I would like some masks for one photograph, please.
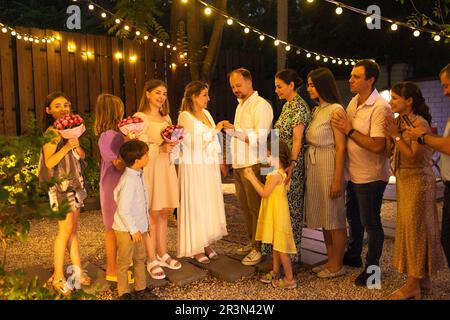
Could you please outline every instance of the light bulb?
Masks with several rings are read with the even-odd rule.
[[[137,56],[136,55],[132,55],[132,57],[131,55],[129,59],[130,61],[131,62],[136,62],[137,60]]]
[[[342,7],[337,7],[336,10],[336,14],[340,15],[344,12],[343,11]]]
[[[415,30],[413,33],[414,37],[419,37],[421,33],[420,32],[419,30]]]
[[[91,4],[88,6],[89,10],[94,10],[94,5]]]
[[[311,58],[312,54],[311,56],[311,53],[307,53],[306,56],[307,58]]]
[[[332,61],[333,64],[336,64],[337,61],[334,59]]]
[[[146,40],[147,41],[149,37],[146,35],[144,36],[144,40]]]
[[[393,31],[397,31],[398,29],[398,25],[395,23],[394,22],[391,26],[391,30]]]
[[[264,35],[260,35],[259,38],[262,42],[265,38],[265,36]]]
[[[7,31],[8,31],[6,27],[4,27],[1,29],[3,33],[7,33]]]
[[[322,60],[325,62],[328,62],[329,59],[326,57]]]
[[[104,11],[101,15],[102,18],[106,18],[107,16],[107,15]]]
[[[301,53],[300,49],[299,51],[298,49],[296,52],[297,55],[300,55]]]
[[[244,31],[247,35],[250,31],[250,30],[247,26],[244,30]]]
[[[116,52],[115,54],[115,58],[119,60],[123,58],[123,56],[121,52]]]
[[[116,18],[118,19],[115,19],[115,23],[118,24],[122,23],[121,22],[120,19]]]
[[[136,36],[140,36],[141,32],[140,31],[136,31]]]
[[[227,23],[228,25],[232,25],[233,23],[233,21],[230,17],[228,20],[227,18]]]
[[[285,48],[286,51],[290,51],[291,50],[291,46],[287,45]]]
[[[440,35],[435,35],[434,37],[434,41],[439,42],[441,39]]]
[[[14,31],[12,31],[11,34],[12,36],[16,36],[16,32]]]
[[[366,24],[371,24],[372,22],[372,17],[368,16],[368,18],[367,16],[365,20]]]
[[[321,59],[319,55],[317,55],[315,59],[318,61]]]
[[[275,40],[274,43],[275,46],[277,46],[281,43],[280,42],[279,40]]]
[[[124,28],[127,32],[130,28],[128,25],[125,25]]]
[[[163,42],[160,42],[159,45],[161,47],[164,45]]]
[[[212,12],[211,8],[207,7],[206,7],[204,11],[206,15],[210,15]]]

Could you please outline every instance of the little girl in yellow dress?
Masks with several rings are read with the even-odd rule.
[[[295,244],[291,225],[285,181],[287,177],[285,170],[290,164],[290,153],[286,144],[281,141],[279,143],[279,155],[271,154],[271,144],[268,140],[267,147],[268,162],[277,169],[267,175],[265,186],[255,176],[251,168],[244,169],[244,175],[251,183],[262,199],[259,214],[258,222],[255,239],[264,243],[272,244],[273,248],[273,270],[259,279],[265,283],[271,283],[275,287],[289,289],[296,288],[297,284],[293,276],[291,261],[289,254],[297,254],[297,249]],[[280,268],[281,264],[283,266],[285,277],[279,279]]]

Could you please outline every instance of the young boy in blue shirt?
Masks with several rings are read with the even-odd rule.
[[[117,266],[118,290],[119,298],[123,300],[142,299],[154,299],[155,296],[147,289],[146,280],[146,271],[145,267],[146,253],[145,244],[143,240],[149,229],[148,213],[149,207],[147,190],[143,176],[143,169],[147,164],[149,160],[148,153],[149,148],[146,143],[136,140],[131,140],[122,145],[119,152],[126,165],[126,169],[120,179],[117,186],[114,190],[114,200],[116,201],[117,207],[114,217],[113,229],[116,236],[118,257]],[[135,294],[131,294],[131,292],[128,281],[128,269],[131,262],[133,262]]]

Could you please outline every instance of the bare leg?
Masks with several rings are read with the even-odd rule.
[[[105,242],[106,260],[107,264],[106,269],[106,275],[109,276],[117,276],[116,262],[117,256],[117,252],[116,239],[115,234],[113,230],[107,230],[109,231],[105,231]]]
[[[272,254],[273,256],[273,268],[272,266],[273,273],[278,274],[280,273],[280,269],[281,263],[280,256],[279,252],[274,250]]]
[[[150,226],[150,230],[144,238],[145,240],[146,249],[147,253],[147,262],[155,261],[156,257],[156,235],[157,217],[158,213],[154,211],[151,211],[149,215]]]
[[[72,227],[72,231],[69,238],[67,243],[67,247],[69,251],[72,264],[77,267],[81,268],[81,262],[79,250],[79,245],[77,233],[78,220],[80,212],[79,208],[78,210],[77,210],[73,212]]]
[[[65,220],[58,221],[58,232],[54,242],[54,270],[53,279],[58,280],[64,277],[64,260],[65,252],[68,242],[70,236],[72,232],[72,227],[73,213],[68,213]]]
[[[289,254],[285,253],[277,252],[277,254],[278,254],[285,273],[285,279],[287,282],[291,282],[294,280],[293,275],[291,260]]]
[[[347,242],[347,236],[346,229],[337,229],[335,230],[324,230],[324,236],[327,248],[328,260],[326,266],[329,271],[333,273],[337,272],[342,269],[343,263],[343,259]],[[327,241],[331,242],[327,245]]]
[[[157,252],[160,257],[167,253],[167,233],[168,215],[169,213],[167,209],[165,209],[158,212],[156,221],[156,228],[157,232],[156,241],[156,246]]]
[[[328,269],[329,269],[331,264],[332,264],[332,258],[331,258],[333,250],[333,245],[332,238],[330,232],[330,231],[323,229],[324,240],[327,251],[327,255],[328,259],[326,264],[323,266]]]

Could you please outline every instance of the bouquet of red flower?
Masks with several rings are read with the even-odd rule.
[[[55,121],[53,125],[58,131],[64,139],[69,139],[78,138],[86,131],[83,119],[78,115],[67,114],[61,118]]]
[[[142,132],[144,128],[144,122],[141,118],[129,116],[129,117],[125,118],[119,122],[119,128],[121,132],[125,135],[131,134],[130,135],[130,136],[133,140],[135,137],[135,135],[140,135]]]
[[[161,134],[163,138],[166,142],[172,143],[177,142],[183,140],[185,134],[185,130],[182,126],[176,125],[170,125],[163,130]]]
[[[185,131],[184,127],[183,127],[179,125],[171,125],[167,127],[161,132],[161,135],[166,142],[169,143],[177,143],[177,145],[172,151],[170,154],[170,163],[173,163],[173,159],[175,156],[180,150],[179,146],[179,142],[184,139]]]

